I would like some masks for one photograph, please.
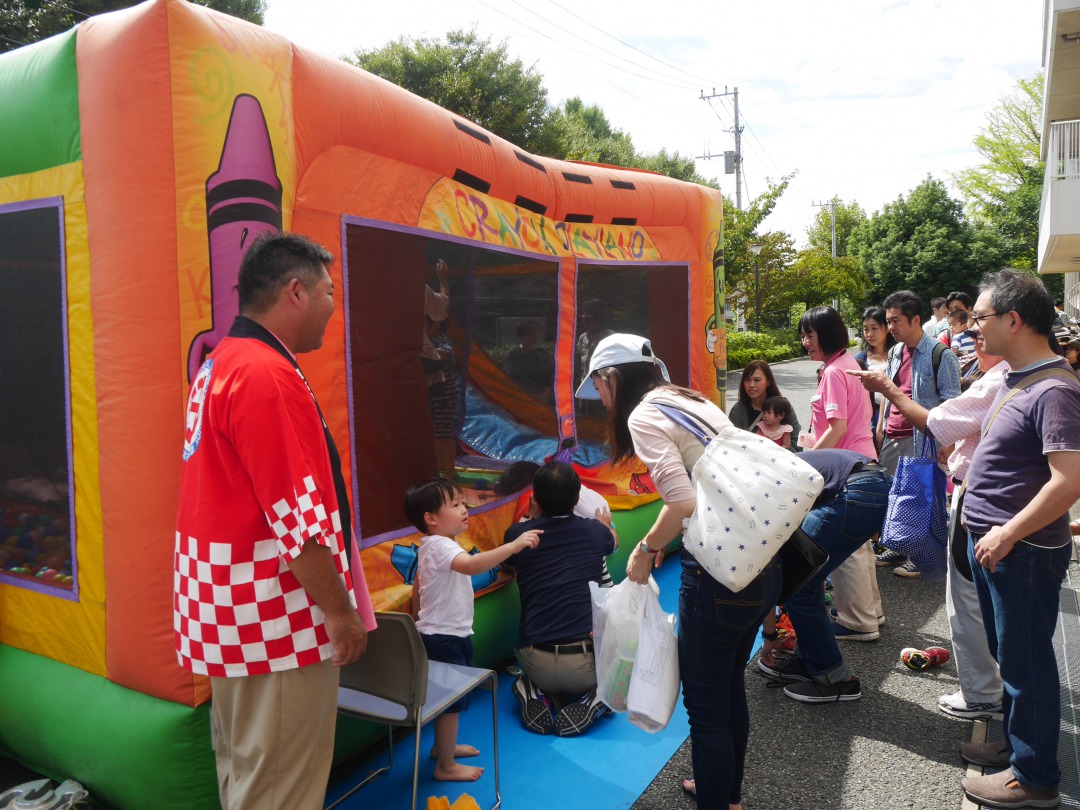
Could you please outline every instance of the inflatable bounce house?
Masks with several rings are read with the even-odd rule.
[[[604,456],[602,413],[572,396],[592,345],[609,330],[647,334],[676,382],[707,392],[722,405],[725,376],[720,194],[646,172],[538,158],[425,100],[340,61],[301,49],[265,29],[177,0],[157,0],[86,21],[67,33],[0,56],[0,568],[0,753],[54,778],[76,777],[107,805],[133,810],[217,807],[208,717],[209,684],[176,664],[171,603],[175,515],[189,380],[233,321],[238,263],[251,238],[270,228],[301,232],[329,247],[338,258],[330,270],[340,298],[321,350],[300,358],[335,436],[354,501],[355,574],[365,577],[377,609],[408,607],[417,539],[399,507],[405,487],[440,470],[440,446],[452,452],[474,514],[464,544],[489,549],[523,509],[519,493],[494,493],[490,484],[510,462],[562,454],[616,509],[625,554],[660,508],[644,468],[609,466]],[[518,613],[515,587],[495,571],[477,582],[477,661],[492,664],[512,653]],[[378,735],[370,726],[340,723],[337,759],[353,755]]]

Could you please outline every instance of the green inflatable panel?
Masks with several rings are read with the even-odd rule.
[[[209,704],[193,708],[142,694],[56,661],[0,644],[0,753],[54,779],[74,778],[87,786],[94,798],[117,810],[219,810],[213,752],[210,747]],[[474,623],[474,660],[478,666],[494,667],[512,657],[517,635],[520,610],[517,584],[513,582],[476,600]],[[621,539],[621,547],[607,562],[616,582],[624,579],[626,557],[656,519],[660,502],[614,514]],[[335,743],[335,765],[351,760],[385,734],[385,728],[339,715]]]
[[[213,753],[210,747],[209,705],[192,708],[139,693],[73,667],[5,645],[0,645],[0,753],[54,779],[74,778],[85,785],[95,799],[119,810],[219,810]]]
[[[38,43],[0,55],[0,177],[30,173],[81,160],[79,111],[76,60],[76,28]]]

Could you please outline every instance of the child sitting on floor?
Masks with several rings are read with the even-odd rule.
[[[792,449],[791,436],[793,428],[790,422],[792,407],[790,401],[781,396],[771,396],[766,399],[762,406],[761,417],[756,427],[756,432],[788,450]]]
[[[541,531],[531,531],[493,550],[470,555],[452,538],[467,530],[469,517],[461,490],[445,478],[428,479],[410,488],[405,496],[404,509],[410,521],[424,536],[418,552],[417,574],[413,586],[413,614],[430,660],[472,666],[472,645],[474,598],[471,576],[490,570],[517,552],[537,546]],[[483,768],[463,766],[455,761],[456,757],[476,756],[479,752],[474,746],[457,744],[458,714],[468,706],[467,695],[449,708],[435,720],[435,743],[432,755],[436,760],[434,779],[445,781],[475,781],[483,774]]]

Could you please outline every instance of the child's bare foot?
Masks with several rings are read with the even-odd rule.
[[[478,749],[471,745],[463,744],[457,744],[455,748],[454,759],[478,756],[480,752]],[[430,752],[430,756],[433,760],[437,758],[437,754],[435,748],[433,747]]]
[[[453,781],[466,782],[477,781],[483,773],[484,769],[480,767],[467,766],[456,763],[444,769],[437,764],[434,773],[434,778],[439,781]]]

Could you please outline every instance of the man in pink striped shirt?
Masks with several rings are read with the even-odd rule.
[[[868,391],[881,393],[916,429],[932,433],[940,448],[939,459],[945,461],[954,485],[953,499],[950,511],[950,549],[947,578],[946,603],[960,688],[959,692],[941,696],[938,701],[940,710],[957,717],[971,719],[986,717],[1001,718],[1002,682],[997,662],[989,650],[977,595],[967,555],[967,536],[959,525],[963,483],[980,436],[982,424],[1003,382],[1010,365],[1000,357],[987,354],[980,334],[974,345],[982,375],[957,397],[946,401],[931,409],[924,408],[905,395],[891,379],[879,371],[846,372],[859,378]]]

